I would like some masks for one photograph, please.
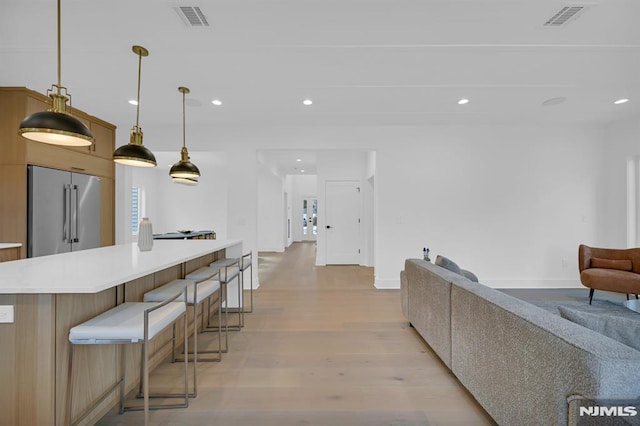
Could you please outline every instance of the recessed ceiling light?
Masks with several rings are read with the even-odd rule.
[[[630,100],[628,99],[625,98],[617,100],[613,103],[617,105],[626,103]]]
[[[219,106],[223,104],[222,103],[220,100],[216,99],[215,99],[211,101],[213,105]]]
[[[565,97],[553,97],[555,98],[551,98],[544,101],[542,103],[543,106],[552,106],[560,104],[566,101],[567,98]]]
[[[136,100],[133,99],[128,101],[131,105],[138,105],[138,102]]]
[[[305,173],[305,170],[303,169],[299,171],[301,171],[301,173]]]
[[[463,105],[469,103],[469,99],[463,98],[464,99],[460,99],[458,102],[459,105]]]
[[[305,99],[303,102],[304,105],[308,106],[312,105],[313,101],[312,103],[312,100],[308,99]]]
[[[300,158],[296,159],[296,162],[302,162],[302,160],[303,159]]]

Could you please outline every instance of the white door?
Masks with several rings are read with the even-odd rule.
[[[326,193],[326,219],[325,223],[326,245],[326,264],[360,264],[361,257],[360,250],[360,183],[356,181],[327,181],[325,189]]]

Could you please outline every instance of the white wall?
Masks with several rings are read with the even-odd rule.
[[[608,173],[606,183],[606,197],[603,203],[605,210],[607,221],[606,233],[601,237],[602,246],[623,248],[627,246],[627,170],[626,166],[629,159],[640,155],[640,123],[636,118],[613,123],[607,127],[605,141],[607,149],[605,159]]]
[[[580,286],[577,270],[577,247],[581,242],[603,243],[620,210],[626,208],[625,198],[606,194],[610,187],[603,159],[610,143],[601,126],[532,126],[453,126],[361,128],[357,127],[277,128],[191,129],[193,140],[203,139],[211,142],[211,149],[226,151],[228,164],[226,181],[237,190],[229,191],[227,198],[228,237],[243,239],[245,250],[257,248],[257,181],[256,152],[263,149],[295,149],[376,151],[375,190],[375,281],[377,287],[397,287],[405,258],[421,257],[422,246],[430,246],[433,255],[444,254],[478,275],[488,285],[508,287],[544,286]],[[162,140],[161,128],[145,131],[147,140]],[[605,208],[605,199],[617,204]],[[632,139],[633,131],[624,133]]]
[[[376,183],[378,193],[377,234],[376,285],[395,285],[397,278],[392,276],[401,266],[406,257],[421,257],[422,247],[429,247],[434,259],[437,254],[445,255],[478,275],[482,282],[498,287],[555,286],[579,286],[577,263],[577,247],[582,241],[597,240],[602,220],[600,205],[604,194],[602,156],[603,152],[602,133],[592,129],[477,126],[472,128],[435,128],[421,136],[421,140],[395,142],[393,149],[383,148],[378,149]]]
[[[285,232],[284,223],[284,218],[286,214],[284,206],[285,179],[275,174],[263,163],[258,161],[257,165],[258,171],[258,188],[257,192],[258,200],[258,221],[257,225],[258,237],[258,251],[268,251],[283,252],[285,248],[285,241],[284,236]]]
[[[326,182],[334,180],[354,180],[359,182],[361,189],[366,178],[367,166],[367,152],[363,151],[347,150],[325,150],[317,152],[317,163],[318,211],[318,217],[317,256],[316,263],[319,265],[326,265],[326,235],[325,231],[326,221]],[[366,252],[364,245],[367,240],[364,236],[366,229],[366,225],[361,220],[361,253]],[[362,194],[361,191],[361,214],[364,209]],[[361,259],[360,263],[365,264]]]
[[[115,244],[125,244],[133,241],[130,228],[131,218],[131,199],[130,193],[132,185],[132,167],[124,166],[116,164],[115,171],[116,176],[115,185]]]
[[[197,186],[189,186],[173,183],[170,178],[166,166],[150,169],[129,167],[130,186],[140,186],[145,190],[146,198],[146,214],[152,222],[154,233],[161,233],[174,232],[178,230],[212,230],[216,232],[218,239],[227,239],[226,227],[227,221],[227,178],[226,155],[220,152],[203,154],[192,154],[192,159],[201,170],[201,176]],[[163,165],[164,155],[160,152],[155,152],[159,164]],[[195,156],[201,161],[196,163]]]

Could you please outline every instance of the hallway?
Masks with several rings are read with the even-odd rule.
[[[229,336],[230,353],[224,354],[222,363],[199,363],[199,396],[191,401],[188,409],[154,411],[151,415],[152,424],[165,425],[284,426],[303,425],[326,426],[366,426],[487,425],[493,422],[412,329],[401,313],[399,290],[376,290],[373,286],[373,269],[353,266],[315,266],[315,243],[295,243],[283,253],[259,253],[260,288],[254,291],[254,312],[245,315],[245,328]],[[100,426],[140,424],[141,413],[129,412],[122,415],[112,412],[100,421]],[[173,367],[165,364],[151,376],[162,381],[163,369]]]

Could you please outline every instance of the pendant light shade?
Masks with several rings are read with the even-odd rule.
[[[141,129],[135,127],[131,130],[130,139],[130,143],[119,147],[114,152],[113,156],[115,162],[125,165],[141,167],[153,167],[157,164],[154,154],[142,144],[142,139],[143,135]]]
[[[57,1],[57,59],[58,81],[47,91],[47,95],[52,98],[52,108],[47,111],[37,112],[26,117],[20,125],[18,133],[27,139],[55,145],[74,146],[89,146],[94,142],[94,138],[90,130],[80,121],[67,112],[67,103],[71,98],[66,88],[61,85],[61,0]]]
[[[194,178],[172,177],[172,182],[177,183],[185,185],[194,186],[198,184],[198,179]]]
[[[181,160],[172,166],[169,173],[171,177],[180,178],[197,178],[200,176],[200,172],[197,166],[192,163],[189,159],[188,151],[184,146],[181,151]]]
[[[142,58],[148,56],[148,50],[141,46],[133,46],[132,49],[139,59],[138,64],[138,74],[136,123],[131,131],[129,144],[121,146],[114,151],[113,158],[114,162],[125,165],[141,167],[153,167],[157,165],[155,157],[153,153],[143,145],[143,133],[139,125],[140,95],[141,66]]]
[[[183,101],[183,145],[181,151],[181,157],[180,161],[174,164],[171,168],[169,173],[175,183],[183,183],[195,185],[200,174],[198,167],[193,164],[190,160],[186,144],[185,105],[185,97],[187,93],[191,93],[189,89],[185,87],[179,87],[178,90],[182,93]],[[188,180],[187,182],[179,181],[175,179],[184,179]]]

